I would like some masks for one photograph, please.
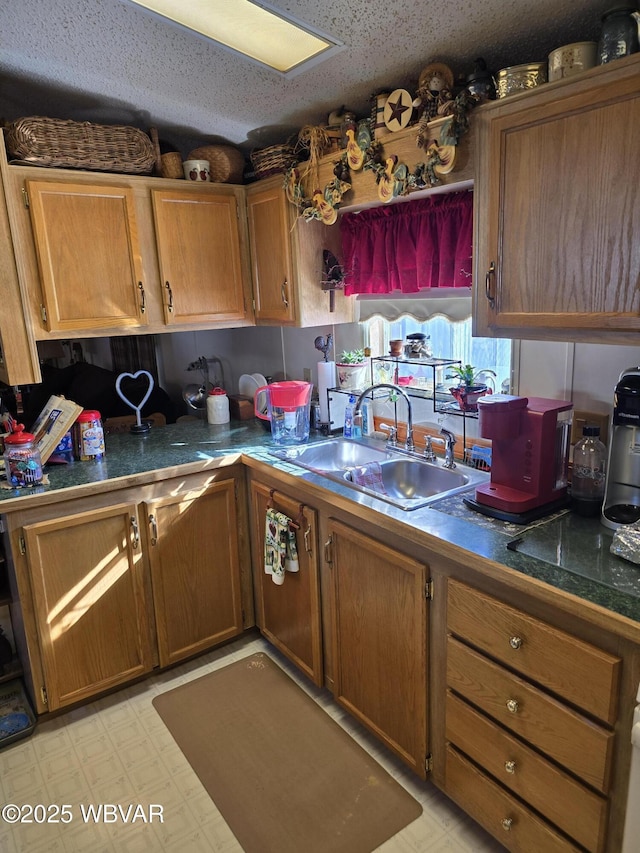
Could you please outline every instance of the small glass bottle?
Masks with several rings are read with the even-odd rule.
[[[622,5],[609,9],[602,17],[602,27],[597,49],[597,63],[601,65],[629,55],[638,51],[639,47],[637,12],[635,7]]]
[[[604,497],[607,452],[604,444],[599,440],[600,428],[594,425],[584,425],[583,430],[583,437],[576,444],[574,448],[571,487],[571,501],[572,509],[580,515],[592,517],[599,515],[601,510]]]
[[[4,454],[5,470],[7,481],[13,488],[20,488],[34,486],[42,482],[43,477],[41,457],[33,434],[25,432],[23,424],[17,424],[15,431],[4,437],[5,450]]]

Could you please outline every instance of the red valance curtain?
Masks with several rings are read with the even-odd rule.
[[[380,207],[342,216],[340,224],[342,236],[346,294],[418,293],[431,288],[446,287],[470,287],[472,280],[472,249],[473,195],[470,190],[456,193],[442,194],[409,202]]]

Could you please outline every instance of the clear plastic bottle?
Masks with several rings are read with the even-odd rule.
[[[594,425],[584,425],[583,430],[583,437],[574,446],[571,488],[571,499],[572,509],[579,514],[585,516],[596,516],[600,514],[604,497],[606,474],[607,451],[605,445],[599,440],[600,428]]]
[[[209,424],[226,424],[230,422],[230,409],[228,397],[224,389],[220,387],[214,387],[209,393],[207,397],[207,420]]]
[[[343,437],[348,438],[353,437],[353,424],[354,406],[356,401],[356,397],[350,394],[348,402],[345,408],[344,426],[343,433]]]

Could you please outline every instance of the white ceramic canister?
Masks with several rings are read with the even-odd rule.
[[[219,387],[215,387],[209,393],[207,397],[207,419],[209,424],[225,424],[230,422],[230,410],[228,397],[224,389]]]
[[[548,58],[549,62],[548,75],[549,82],[553,82],[576,74],[589,69],[595,67],[597,56],[597,42],[586,41],[571,44],[560,47],[551,52]]]

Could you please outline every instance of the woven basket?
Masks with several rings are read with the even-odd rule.
[[[276,174],[286,172],[289,168],[297,163],[298,159],[293,146],[288,144],[280,144],[257,150],[251,153],[250,158],[257,178],[260,179]]]
[[[156,151],[150,137],[139,129],[126,126],[109,126],[34,116],[22,118],[11,123],[5,128],[6,146],[10,156],[34,164],[52,167],[65,167],[129,173],[150,173],[156,163]]]
[[[221,144],[212,144],[197,148],[190,152],[186,159],[203,160],[208,160],[210,164],[210,178],[212,182],[242,184],[244,179],[245,159],[240,150],[231,145]]]

